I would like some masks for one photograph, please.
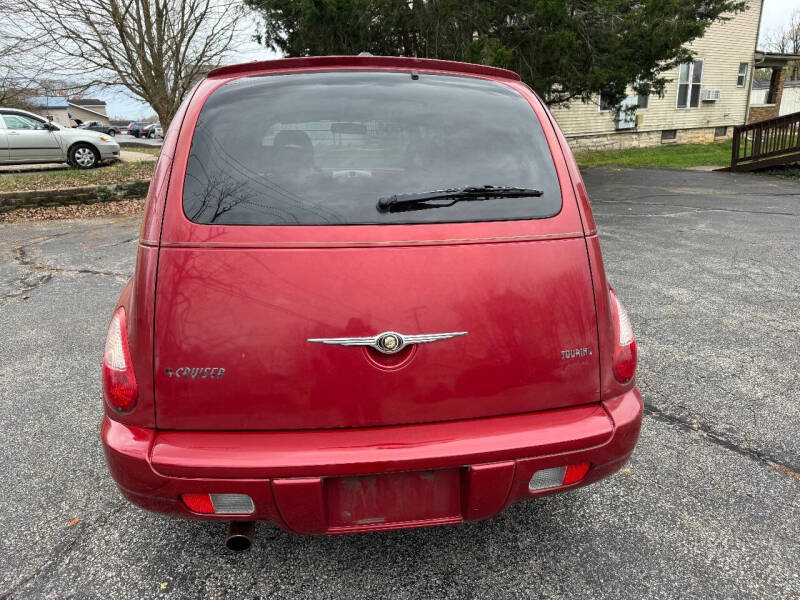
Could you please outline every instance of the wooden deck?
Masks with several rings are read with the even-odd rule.
[[[733,149],[730,170],[735,171],[747,171],[771,167],[800,161],[800,112],[747,125],[734,127],[733,136]]]

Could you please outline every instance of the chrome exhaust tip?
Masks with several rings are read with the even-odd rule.
[[[240,552],[250,549],[252,542],[252,533],[254,526],[254,522],[250,521],[235,521],[230,523],[227,536],[225,542],[226,547],[231,551]]]

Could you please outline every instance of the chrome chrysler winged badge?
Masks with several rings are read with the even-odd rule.
[[[460,336],[467,335],[466,331],[458,332],[423,334],[407,335],[389,331],[370,337],[324,338],[309,338],[307,342],[333,345],[352,346],[364,346],[371,347],[384,354],[395,354],[410,345],[434,342]]]

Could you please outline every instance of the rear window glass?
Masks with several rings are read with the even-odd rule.
[[[561,210],[561,193],[554,166],[541,125],[527,101],[515,91],[499,83],[467,77],[389,72],[332,72],[242,78],[223,85],[210,96],[201,111],[192,142],[184,184],[183,205],[187,218],[199,224],[275,225],[398,224],[534,219],[553,216]],[[430,202],[416,210],[382,213],[376,207],[379,198],[485,185],[538,189],[542,196],[465,201],[442,207],[443,201]]]

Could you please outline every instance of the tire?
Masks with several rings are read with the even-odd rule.
[[[149,134],[148,132],[148,139],[153,139],[155,138],[155,134],[154,132],[150,132]]]
[[[71,166],[83,169],[89,169],[98,165],[100,161],[100,156],[98,151],[94,147],[87,143],[77,143],[70,148],[68,154],[68,161]]]
[[[110,129],[108,132],[108,135],[115,137],[116,135],[116,131],[114,129]]]

